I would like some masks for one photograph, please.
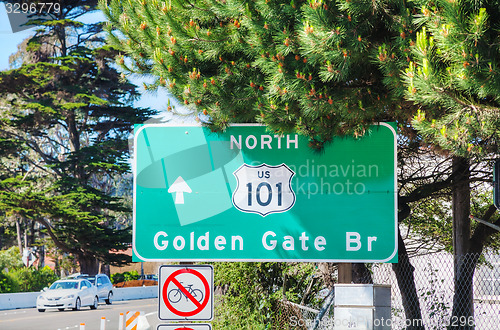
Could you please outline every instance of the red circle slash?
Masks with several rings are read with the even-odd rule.
[[[205,308],[208,303],[210,299],[210,290],[208,282],[203,275],[199,272],[193,269],[179,269],[171,274],[166,280],[164,284],[162,292],[163,300],[168,309],[173,313],[178,316],[188,317],[189,316],[193,316],[201,312]],[[205,292],[205,296],[203,302],[198,302],[195,297],[184,288],[184,287],[176,278],[179,274],[183,274],[188,273],[193,275],[200,279],[204,286]],[[169,283],[173,283],[191,302],[195,304],[196,308],[191,311],[181,311],[172,306],[167,296]]]

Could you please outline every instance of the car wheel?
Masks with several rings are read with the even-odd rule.
[[[58,308],[59,311],[64,311],[64,308]]]
[[[39,312],[45,312],[45,309],[38,309]]]
[[[90,306],[90,308],[94,310],[98,308],[98,297],[96,296],[95,295],[93,305]]]
[[[114,293],[110,291],[108,294],[108,298],[106,299],[105,300],[106,304],[110,305],[111,303],[112,305],[113,294]]]
[[[77,311],[81,309],[81,302],[79,296],[76,300],[75,305],[76,306],[72,308],[74,309],[72,310]]]

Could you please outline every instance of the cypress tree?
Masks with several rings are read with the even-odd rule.
[[[118,52],[104,43],[101,23],[88,24],[78,21],[81,16],[96,10],[97,1],[61,1],[61,11],[32,17],[29,24],[39,27],[34,36],[28,41],[22,65],[0,73],[0,94],[8,102],[3,109],[0,133],[4,139],[18,142],[17,157],[10,158],[14,169],[3,173],[0,192],[2,209],[11,215],[40,223],[58,248],[75,256],[83,273],[96,274],[99,262],[118,265],[131,260],[128,256],[118,252],[126,249],[131,240],[129,224],[118,225],[116,221],[117,214],[129,211],[113,193],[113,183],[128,172],[128,136],[134,124],[146,120],[153,112],[146,109],[136,109],[131,103],[138,95],[134,86],[123,79],[111,62]]]

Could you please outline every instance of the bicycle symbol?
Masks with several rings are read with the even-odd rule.
[[[187,302],[189,299],[185,293],[179,288],[174,288],[169,291],[167,295],[168,300],[172,303],[178,303],[181,299],[183,295]],[[193,284],[189,284],[191,285],[183,286],[186,291],[195,299],[199,302],[200,302],[200,304],[203,299],[203,292],[199,289],[193,289]]]

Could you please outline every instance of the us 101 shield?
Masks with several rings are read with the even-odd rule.
[[[241,211],[251,213],[257,213],[264,217],[271,213],[276,213],[285,212],[294,206],[296,197],[291,185],[292,178],[295,173],[290,168],[284,164],[276,166],[271,166],[264,163],[257,166],[252,166],[247,164],[243,164],[233,173],[237,180],[237,186],[233,193],[232,201],[235,207]]]

